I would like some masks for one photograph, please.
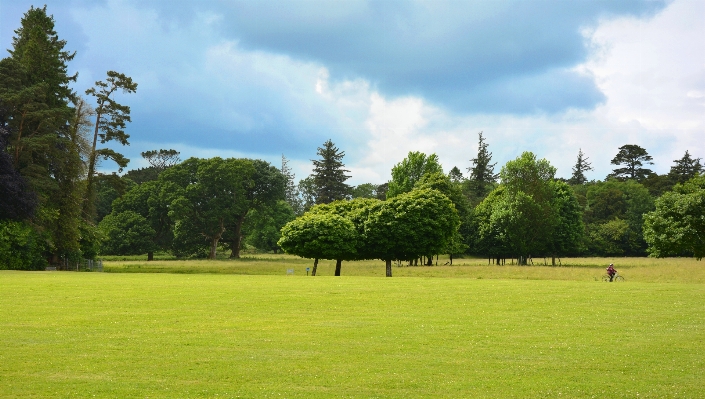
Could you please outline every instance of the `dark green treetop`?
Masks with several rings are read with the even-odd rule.
[[[392,179],[389,183],[388,190],[386,194],[386,198],[392,198],[398,195],[412,191],[416,183],[426,174],[437,172],[442,174],[443,171],[436,154],[427,155],[420,152],[409,152],[406,158],[392,168]]]
[[[644,164],[653,165],[652,158],[645,149],[637,145],[628,144],[619,147],[619,151],[616,156],[612,159],[611,164],[616,165],[623,165],[623,167],[614,169],[608,177],[615,177],[621,179],[633,179],[638,181],[642,180],[654,172],[651,169],[643,168]]]
[[[589,157],[585,157],[585,155],[580,148],[577,158],[576,163],[572,168],[573,172],[571,177],[568,181],[569,184],[574,185],[578,185],[586,183],[589,180],[585,177],[584,173],[588,171],[595,170],[588,161]]]
[[[493,189],[498,177],[494,172],[495,163],[491,163],[492,157],[492,153],[488,151],[488,146],[483,136],[483,132],[478,132],[479,139],[478,146],[478,154],[476,158],[471,159],[472,166],[468,168],[469,175],[468,180],[468,187],[473,196],[479,199],[483,198]]]
[[[342,162],[345,152],[339,150],[329,138],[323,145],[323,147],[319,147],[317,153],[321,158],[317,160],[312,160],[314,166],[313,177],[313,181],[317,191],[316,200],[316,204],[322,204],[346,198],[350,195],[351,187],[344,182],[351,177],[344,173],[350,171],[343,168],[346,166]]]
[[[674,160],[675,164],[670,168],[669,177],[676,183],[684,183],[697,175],[703,171],[703,167],[700,162],[702,158],[692,158],[687,149],[682,159]]]

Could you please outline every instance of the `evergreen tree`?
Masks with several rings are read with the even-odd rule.
[[[81,233],[80,201],[83,188],[81,181],[84,172],[80,138],[75,128],[80,122],[69,102],[78,103],[75,95],[69,87],[69,83],[76,80],[76,75],[67,75],[67,64],[76,54],[63,50],[67,42],[59,39],[54,29],[54,21],[52,16],[47,15],[46,8],[31,8],[24,15],[12,41],[13,47],[9,52],[11,56],[0,61],[0,98],[3,127],[10,133],[8,151],[11,155],[14,167],[29,183],[31,188],[38,194],[39,208],[32,223],[45,237],[47,248],[52,252],[51,261],[57,264],[62,257],[76,258],[80,255],[80,240],[82,235],[91,235]]]
[[[687,150],[681,159],[675,160],[674,159],[675,165],[670,168],[669,176],[675,183],[684,183],[702,172],[703,168],[702,164],[700,162],[702,158],[697,158],[693,159]]]
[[[334,146],[334,143],[329,139],[323,145],[323,147],[319,147],[317,153],[322,159],[312,161],[314,165],[313,179],[317,192],[316,200],[317,204],[328,203],[347,198],[351,192],[351,187],[344,182],[351,177],[344,173],[350,171],[343,169],[345,166],[342,162],[345,153]]]
[[[645,149],[637,145],[627,144],[628,145],[621,146],[618,153],[610,163],[614,165],[624,165],[624,167],[614,169],[612,173],[607,177],[615,177],[621,179],[633,179],[639,181],[644,179],[653,173],[653,171],[642,167],[645,164],[653,165],[652,158]]]
[[[448,175],[452,182],[457,183],[462,183],[465,179],[458,167],[454,166],[450,171]]]
[[[478,154],[476,158],[470,160],[473,166],[467,169],[470,174],[468,181],[468,187],[472,195],[477,199],[484,198],[493,188],[499,175],[494,173],[494,168],[497,163],[490,163],[492,159],[492,153],[488,151],[488,146],[483,136],[483,132],[479,132]]]
[[[579,151],[576,163],[572,170],[573,170],[572,176],[568,181],[569,184],[574,185],[578,185],[586,183],[588,181],[584,174],[586,171],[595,170],[588,161],[589,158],[584,156],[584,154],[580,148]]]
[[[285,189],[285,200],[290,206],[296,215],[301,215],[303,212],[303,206],[301,198],[300,200],[299,190],[295,182],[295,175],[289,165],[289,160],[282,154],[282,160],[281,173],[286,178]]]
[[[153,150],[144,152],[141,152],[141,155],[150,165],[153,168],[157,171],[157,174],[168,168],[177,164],[181,162],[181,159],[179,158],[180,152],[173,149],[166,150],[162,149],[157,150]]]
[[[124,145],[129,145],[129,135],[124,132],[127,122],[131,122],[129,106],[118,104],[113,98],[116,91],[121,90],[125,93],[136,93],[137,83],[133,82],[131,78],[114,71],[107,71],[107,82],[97,81],[94,87],[86,90],[86,94],[96,97],[97,105],[95,112],[95,127],[88,161],[86,202],[84,204],[84,211],[91,220],[95,217],[95,196],[94,177],[99,159],[111,159],[119,165],[119,172],[128,165],[129,159],[109,148],[97,148],[98,139],[101,144],[115,140]]]

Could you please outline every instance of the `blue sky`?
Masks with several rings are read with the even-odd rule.
[[[588,177],[602,179],[611,169],[609,162],[622,144],[641,144],[655,157],[654,170],[663,173],[687,150],[697,158],[705,155],[705,0],[652,1],[537,1],[217,1],[46,0],[48,12],[55,16],[57,33],[77,55],[68,68],[80,73],[75,89],[81,93],[112,69],[126,74],[139,83],[137,94],[121,96],[119,101],[132,107],[131,146],[121,150],[133,161],[129,167],[145,166],[138,153],[150,149],[175,148],[185,156],[261,157],[279,166],[282,153],[290,159],[298,178],[308,175],[317,147],[330,137],[345,153],[353,184],[388,181],[391,167],[410,151],[437,152],[446,170],[456,165],[464,172],[477,152],[477,133],[483,130],[498,167],[527,149],[552,162],[560,176],[567,177],[581,147],[596,168]],[[32,1],[0,0],[0,46],[9,49],[14,29]],[[116,168],[107,162],[101,166],[106,172]]]

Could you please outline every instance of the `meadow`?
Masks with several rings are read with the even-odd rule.
[[[311,261],[267,254],[234,261],[168,261],[116,260],[105,262],[105,273],[1,271],[0,281],[0,398],[53,397],[235,398],[240,397],[314,398],[319,397],[401,398],[416,397],[539,398],[550,397],[593,398],[611,397],[652,398],[705,397],[705,276],[703,263],[687,259],[613,259],[618,270],[628,278],[624,284],[596,282],[609,259],[563,259],[563,267],[486,266],[487,259],[460,259],[453,266],[394,267],[395,278],[376,278],[384,273],[382,262],[344,262],[342,277],[332,277],[332,263],[324,260],[315,279],[304,274]]]

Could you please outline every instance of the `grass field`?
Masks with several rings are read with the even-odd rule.
[[[324,261],[321,277],[307,278],[304,270],[310,261],[268,256],[229,262],[150,262],[147,270],[173,273],[0,272],[0,398],[28,397],[259,398],[359,397],[363,398],[460,397],[675,398],[705,398],[705,288],[702,263],[686,260],[619,259],[615,264],[628,281],[620,284],[598,283],[591,277],[603,273],[605,260],[575,260],[569,268],[490,266],[469,259],[464,267],[394,267],[395,278],[373,278],[384,272],[382,263],[344,262],[343,277],[333,278],[331,266]],[[106,271],[137,271],[140,261],[106,262]],[[285,268],[295,268],[295,276],[285,275]]]

